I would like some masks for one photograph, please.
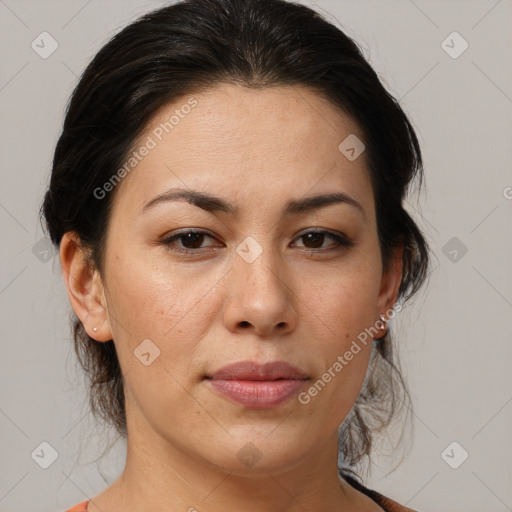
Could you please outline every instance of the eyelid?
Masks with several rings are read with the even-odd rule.
[[[209,231],[201,228],[185,228],[164,236],[160,243],[167,245],[171,244],[172,241],[186,235],[190,233],[207,236],[213,239],[217,239],[216,235]],[[189,251],[197,252],[202,249],[189,249]],[[185,249],[182,250],[185,251]]]

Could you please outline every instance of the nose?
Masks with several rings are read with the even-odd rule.
[[[254,334],[265,337],[272,337],[286,334],[294,330],[297,324],[296,297],[293,291],[293,285],[286,267],[277,255],[272,254],[272,250],[266,249],[254,261],[250,262],[237,254],[234,258],[234,267],[229,274],[229,282],[227,286],[227,301],[224,311],[224,321],[227,328],[234,333],[252,330]]]

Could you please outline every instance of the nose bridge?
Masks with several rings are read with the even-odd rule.
[[[267,236],[265,242],[260,244],[254,237],[249,236],[236,247],[236,254],[234,258],[234,270],[230,284],[230,303],[226,311],[226,320],[233,330],[238,326],[250,324],[260,333],[269,333],[275,327],[291,326],[295,323],[292,299],[292,291],[286,277],[286,270],[279,259],[278,252],[273,250]]]
[[[272,247],[270,237],[266,237],[264,242],[260,236],[261,243],[252,236],[248,236],[236,249],[237,257],[235,258],[236,274],[241,275],[244,283],[248,286],[245,287],[249,293],[262,294],[267,294],[267,302],[277,299],[277,296],[286,295],[284,288],[286,288],[284,280],[287,278],[283,275],[283,265],[281,265],[278,257]]]

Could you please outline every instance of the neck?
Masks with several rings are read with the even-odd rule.
[[[113,484],[89,504],[88,512],[131,512],[142,510],[149,512],[217,512],[221,510],[236,510],[240,512],[303,512],[307,510],[321,510],[326,512],[357,511],[361,502],[361,494],[338,476],[337,459],[337,436],[333,436],[313,453],[309,454],[293,464],[277,467],[267,467],[263,458],[252,467],[242,471],[227,469],[213,464],[152,432],[129,424],[128,435],[127,457],[124,471]]]

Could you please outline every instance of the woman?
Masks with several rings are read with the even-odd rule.
[[[412,178],[422,178],[421,152],[415,133],[398,103],[388,94],[352,39],[309,8],[280,0],[189,0],[150,13],[121,30],[93,59],[73,93],[55,153],[51,181],[41,210],[48,232],[60,252],[63,275],[73,310],[75,349],[90,379],[92,411],[112,424],[127,441],[127,462],[121,476],[99,495],[68,510],[76,512],[189,511],[411,511],[363,485],[354,468],[371,452],[372,434],[389,424],[403,396],[407,398],[387,324],[425,281],[429,251],[420,230],[402,206]]]

